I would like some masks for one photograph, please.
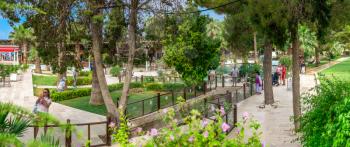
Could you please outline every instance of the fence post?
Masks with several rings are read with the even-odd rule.
[[[142,100],[142,117],[144,114],[144,100]]]
[[[67,147],[71,147],[72,139],[72,135],[70,123],[70,119],[67,119],[67,127],[64,129],[66,129],[65,132],[65,146]]]
[[[183,89],[183,95],[186,102],[187,97],[186,99],[186,88]]]
[[[159,111],[161,107],[160,102],[160,93],[157,93],[157,107]]]
[[[264,80],[262,80],[262,90],[264,90]]]
[[[225,79],[223,75],[222,76],[222,87],[225,87]]]
[[[118,76],[119,83],[121,83],[121,75]]]
[[[203,86],[203,90],[204,94],[206,94],[207,84],[207,82],[204,82]]]
[[[246,98],[246,83],[243,83],[243,96],[245,100]]]
[[[217,87],[217,83],[218,79],[217,81],[217,76],[215,76],[215,90]]]
[[[144,78],[142,74],[141,76],[141,83],[145,82],[144,81]]]
[[[193,91],[194,89],[194,97],[198,96],[197,95],[196,91],[196,87],[195,85]]]
[[[207,102],[207,98],[205,98],[204,100],[204,104],[205,110],[204,108],[205,113],[204,111],[205,117],[206,118],[208,118],[208,113]]]
[[[231,99],[232,96],[229,90],[227,90],[226,93],[226,101],[230,102],[231,103],[232,102]]]
[[[237,104],[234,104],[233,115],[233,120],[234,126],[236,126],[237,120]]]
[[[236,88],[236,103],[238,103],[238,90]]]
[[[171,91],[172,97],[172,104],[175,105],[175,97],[174,90]]]
[[[250,83],[250,94],[252,97],[253,93],[253,83]]]
[[[109,125],[111,122],[111,117],[108,116],[107,118],[106,129],[106,144],[109,146],[111,146],[111,131],[109,127]]]
[[[92,145],[90,144],[91,140],[91,127],[89,123],[88,125],[88,141],[89,141],[87,146],[88,146]]]

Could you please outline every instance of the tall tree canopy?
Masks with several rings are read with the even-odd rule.
[[[165,63],[175,68],[179,73],[184,81],[189,85],[196,84],[202,81],[207,75],[209,70],[215,69],[219,65],[220,57],[220,41],[217,39],[213,39],[207,35],[206,30],[206,25],[212,20],[207,17],[209,16],[203,16],[198,13],[194,13],[192,14],[186,14],[186,16],[181,16],[181,21],[176,25],[178,26],[176,34],[172,34],[164,42],[165,54],[163,58]],[[190,11],[195,9],[196,8],[191,8]]]

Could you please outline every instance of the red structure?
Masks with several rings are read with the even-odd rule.
[[[19,64],[19,46],[13,45],[0,45],[0,63],[3,64]]]

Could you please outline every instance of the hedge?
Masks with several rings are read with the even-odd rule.
[[[147,90],[156,91],[162,91],[163,89],[163,85],[159,83],[147,83],[146,82],[145,87]]]
[[[87,96],[91,95],[91,88],[82,88],[84,89],[71,90],[60,92],[53,92],[51,95],[51,97],[52,101],[61,101],[70,99],[80,97]]]
[[[181,90],[186,87],[186,85],[182,83],[164,83],[163,86],[163,90],[166,91],[171,91],[172,90],[177,91]]]
[[[90,71],[80,71],[78,75],[78,76],[85,77],[92,77],[92,72]]]

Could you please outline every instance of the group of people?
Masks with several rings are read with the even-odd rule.
[[[280,84],[285,85],[286,76],[287,72],[287,70],[286,66],[279,64],[277,67],[275,72],[273,73],[272,78],[272,84],[275,86],[279,86]]]
[[[262,79],[259,72],[256,73],[255,82],[256,90],[256,94],[261,94],[263,84]],[[233,86],[237,86],[239,74],[239,71],[237,67],[235,66],[234,66],[231,71],[232,80],[233,82]]]

